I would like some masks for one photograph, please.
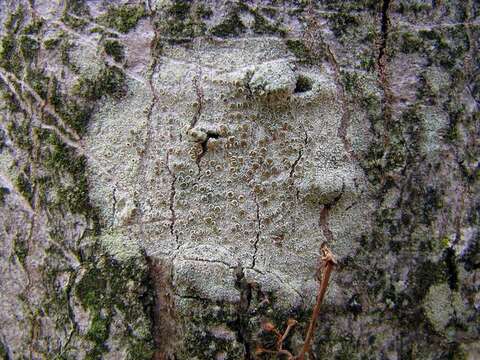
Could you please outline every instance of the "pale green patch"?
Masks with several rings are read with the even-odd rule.
[[[137,258],[141,256],[141,251],[137,241],[125,235],[118,232],[113,232],[111,233],[107,233],[100,237],[100,241],[107,252],[114,258],[120,262],[125,262],[129,260]]]
[[[460,321],[465,315],[465,307],[459,293],[450,289],[447,283],[442,283],[430,287],[424,302],[424,308],[425,314],[436,331],[441,334],[448,335],[448,326],[451,320],[455,318]]]

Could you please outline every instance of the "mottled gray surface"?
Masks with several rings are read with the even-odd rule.
[[[478,72],[479,7],[474,1],[248,1],[33,1],[9,0],[0,5],[0,254],[0,354],[3,358],[60,359],[253,359],[256,347],[270,347],[260,328],[268,320],[282,331],[291,316],[299,321],[284,345],[295,354],[301,345],[315,299],[320,244],[327,242],[338,259],[320,317],[312,358],[361,359],[476,359],[479,355],[479,220],[478,175],[479,97]]]

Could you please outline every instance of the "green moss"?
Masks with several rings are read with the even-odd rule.
[[[125,95],[126,91],[125,84],[125,75],[118,67],[105,67],[95,78],[91,78],[84,76],[80,77],[73,89],[73,94],[83,99],[82,102],[66,97],[61,97],[58,91],[58,87],[56,79],[52,80],[53,84],[50,96],[49,101],[67,124],[74,129],[81,135],[85,133],[90,119],[92,110],[91,103],[98,100],[103,96],[107,95],[115,98],[119,98]]]
[[[51,50],[57,47],[60,43],[61,39],[59,38],[52,38],[45,40],[43,43],[45,49],[50,50]]]
[[[9,357],[8,352],[5,345],[0,340],[0,359],[5,360],[9,360]]]
[[[0,153],[1,153],[6,144],[6,132],[2,129],[0,127]],[[1,120],[3,118],[1,117],[0,117]]]
[[[90,217],[94,215],[94,210],[89,201],[88,190],[88,184],[85,172],[86,164],[86,158],[83,156],[79,156],[70,148],[63,143],[56,134],[51,133],[48,135],[40,135],[44,138],[43,143],[49,145],[43,153],[43,162],[46,168],[53,177],[45,179],[50,186],[49,191],[54,191],[56,195],[55,201],[49,205],[69,210],[71,213],[81,214]],[[72,180],[69,182],[62,181],[62,179],[67,173]]]
[[[60,106],[62,102],[62,98],[60,93],[59,90],[58,81],[56,77],[52,75],[50,79],[50,88],[48,94],[47,93],[48,99],[48,103],[55,107],[56,109]]]
[[[237,12],[232,11],[223,22],[218,25],[214,27],[210,30],[211,34],[216,36],[223,37],[235,36],[245,31],[245,27],[239,16]]]
[[[61,44],[60,49],[60,55],[61,61],[64,66],[70,67],[75,73],[77,70],[74,66],[70,61],[70,50],[75,46],[73,43],[66,39],[63,40]]]
[[[427,3],[419,2],[411,2],[401,1],[397,6],[397,11],[401,14],[407,14],[412,13],[415,15],[417,15],[421,13],[425,13],[432,10],[432,5]]]
[[[48,85],[49,79],[42,71],[34,69],[27,69],[26,80],[29,84],[42,99],[46,99],[48,91]]]
[[[31,204],[32,204],[33,200],[33,190],[32,185],[30,181],[26,175],[22,172],[16,179],[15,184],[20,194]]]
[[[117,62],[121,62],[124,58],[125,56],[124,51],[124,47],[119,41],[115,40],[106,40],[104,44],[104,47],[105,51],[108,55],[112,56],[115,61]]]
[[[17,39],[13,33],[8,33],[0,39],[0,66],[6,70],[11,72],[20,77],[23,69],[23,64],[18,49]]]
[[[29,35],[38,34],[44,24],[44,23],[43,19],[35,19],[23,28],[22,33]]]
[[[250,12],[254,17],[253,32],[259,34],[278,34],[282,36],[286,36],[286,30],[281,28],[279,24],[273,24],[271,23],[257,11],[251,10]]]
[[[61,116],[64,121],[77,132],[82,136],[86,131],[90,119],[91,113],[91,109],[81,104],[75,100],[66,98],[61,104],[58,108],[58,112]]]
[[[15,255],[22,265],[23,266],[25,266],[25,262],[26,258],[28,255],[28,245],[26,241],[20,234],[17,234],[13,242],[13,251]]]
[[[135,259],[126,262],[120,263],[100,253],[99,249],[95,249],[91,258],[85,259],[85,272],[75,287],[75,295],[80,301],[83,307],[93,314],[92,321],[86,336],[88,340],[93,341],[94,347],[87,357],[92,359],[99,358],[106,348],[105,343],[109,336],[111,319],[115,313],[121,312],[124,319],[126,328],[115,330],[125,336],[124,343],[128,346],[129,359],[147,359],[152,357],[152,340],[150,332],[142,330],[144,325],[139,319],[144,316],[146,309],[138,305],[138,298],[143,299],[144,305],[148,307],[152,305],[153,298],[143,285],[147,279],[147,274],[139,259]],[[136,285],[135,289],[130,288],[132,282]],[[135,353],[140,348],[141,352]]]
[[[305,46],[304,42],[298,39],[287,39],[286,42],[287,47],[299,60],[303,62],[310,63],[313,61],[312,55],[310,51],[306,45]]]
[[[88,23],[88,22],[85,18],[81,18],[65,13],[62,18],[62,22],[66,25],[74,29],[80,29],[85,27]]]
[[[143,5],[123,5],[119,6],[110,6],[107,11],[107,13],[98,18],[98,22],[107,26],[115,29],[120,32],[124,33],[128,32],[135,27],[140,19],[146,15],[145,9]]]
[[[340,13],[333,14],[328,17],[333,32],[336,37],[341,37],[347,33],[351,29],[360,25],[360,24],[356,15],[351,14],[347,12],[338,12]]]
[[[411,53],[418,52],[422,47],[423,41],[417,36],[414,33],[408,32],[402,34],[402,36],[401,51],[405,53]]]
[[[213,15],[213,11],[205,4],[199,3],[196,8],[195,11],[197,15],[198,16],[203,19],[208,19]]]
[[[84,0],[67,0],[65,3],[65,7],[63,12],[62,19],[63,22],[70,27],[74,28],[82,28],[88,24],[88,19],[90,14],[88,6]]]
[[[2,37],[0,41],[0,67],[2,67],[6,70],[20,76],[23,66],[20,55],[17,50],[17,42],[14,35],[10,33]]]
[[[12,54],[15,49],[15,44],[16,44],[14,36],[11,34],[7,34],[1,38],[0,45],[0,58],[4,61],[8,61],[9,57],[11,57]]]
[[[20,123],[10,122],[7,126],[7,131],[10,138],[14,142],[17,147],[28,152],[30,152],[32,148],[32,144],[30,136],[30,127],[27,121],[24,121]]]
[[[352,94],[352,95],[357,93],[359,89],[359,74],[355,72],[348,72],[344,71],[346,72],[342,72],[342,79],[343,85],[346,91]]]
[[[86,359],[98,359],[99,355],[109,350],[108,349],[105,343],[108,339],[109,336],[111,319],[109,318],[104,318],[98,313],[94,315],[92,320],[91,325],[86,335],[86,338],[94,343],[94,348],[87,353]]]
[[[89,15],[89,8],[85,0],[66,0],[65,3],[65,11],[74,14],[81,16],[84,16]]]
[[[453,101],[451,101],[447,104],[449,119],[449,123],[445,133],[444,138],[447,142],[453,143],[460,140],[461,136],[459,130],[459,123],[462,123],[465,115],[465,107],[463,106],[456,107]]]
[[[15,11],[9,14],[5,22],[5,29],[9,32],[13,33],[17,33],[24,20],[24,9],[22,5],[19,5]]]
[[[87,100],[92,101],[99,100],[102,96],[107,95],[111,96],[115,98],[120,98],[125,95],[125,74],[117,67],[106,67],[94,78],[84,77],[80,77],[74,87],[74,93],[77,95],[82,97]]]
[[[5,90],[1,92],[1,97],[4,102],[5,102],[6,108],[9,112],[13,113],[22,111],[21,110],[17,99],[9,90]]]
[[[175,17],[178,20],[185,20],[189,15],[189,14],[191,7],[191,3],[190,1],[182,0],[175,0],[172,5],[167,11],[167,15]]]

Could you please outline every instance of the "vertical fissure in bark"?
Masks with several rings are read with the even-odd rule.
[[[174,308],[173,297],[173,293],[170,276],[171,272],[169,267],[172,267],[165,262],[162,263],[158,258],[146,257],[148,268],[149,279],[150,285],[153,289],[154,302],[151,316],[152,320],[152,335],[155,349],[153,357],[153,360],[171,360],[175,359],[175,344],[178,337]]]
[[[111,225],[113,228],[115,223],[116,209],[117,204],[116,193],[116,187],[114,187],[112,191],[112,216]]]
[[[382,105],[382,114],[386,130],[389,127],[392,116],[392,111],[391,107],[393,96],[390,87],[389,82],[387,65],[388,61],[387,51],[390,26],[389,9],[391,4],[391,0],[383,0],[382,2],[380,26],[381,34],[379,53],[377,63],[380,81],[380,86],[383,92]],[[388,130],[384,131],[383,141],[385,146],[388,144]]]
[[[452,291],[458,290],[458,271],[456,263],[456,256],[455,251],[452,247],[448,247],[450,248],[445,249],[443,256],[446,267],[446,275],[449,286]]]
[[[197,123],[202,113],[203,109],[204,97],[203,90],[199,83],[199,80],[201,76],[201,72],[200,70],[200,74],[193,79],[193,84],[195,91],[197,100],[196,105],[196,109],[190,124],[190,129],[192,129]]]
[[[202,142],[201,143],[202,150],[200,154],[198,154],[196,158],[196,162],[198,170],[198,174],[200,177],[201,169],[200,163],[202,158],[204,157],[208,150],[208,141],[211,139],[216,139],[220,138],[220,134],[214,131],[207,131],[206,134],[207,135],[206,139]]]
[[[319,224],[323,234],[326,239],[327,243],[331,244],[334,239],[333,234],[330,228],[329,223],[329,218],[331,209],[339,202],[342,197],[344,193],[345,188],[345,184],[343,183],[341,192],[333,201],[327,204],[322,204],[321,206],[319,220]]]
[[[255,240],[253,244],[254,252],[253,256],[252,257],[252,263],[251,268],[254,269],[256,264],[256,258],[258,250],[258,245],[260,238],[260,210],[258,201],[256,196],[255,194],[254,199],[256,207],[256,227],[257,227],[255,236]]]
[[[177,177],[176,176],[174,172],[170,170],[169,163],[169,157],[167,153],[167,157],[166,164],[167,170],[171,177],[172,178],[170,191],[169,206],[170,211],[171,215],[170,224],[169,226],[171,235],[173,235],[177,241],[178,244],[178,236],[175,231],[176,214],[175,209],[176,184]]]
[[[236,279],[235,286],[240,293],[240,301],[237,308],[236,331],[237,339],[239,343],[243,344],[245,352],[244,360],[252,360],[250,343],[251,335],[249,328],[249,311],[252,295],[252,287],[245,277],[244,269],[242,266],[238,266],[235,270]]]
[[[383,58],[384,58],[387,45],[389,26],[390,25],[389,14],[390,0],[383,0],[382,2],[381,17],[381,41],[378,58],[379,64],[381,63]]]

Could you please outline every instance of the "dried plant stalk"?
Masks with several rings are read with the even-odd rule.
[[[304,360],[305,354],[310,353],[311,345],[322,302],[326,292],[333,267],[337,264],[332,252],[324,242],[321,247],[323,269],[321,281],[317,295],[316,302],[302,349],[298,355],[294,356],[288,351],[283,348],[283,344],[292,328],[297,324],[297,321],[293,319],[288,319],[287,327],[284,333],[282,334],[276,329],[274,325],[270,322],[263,324],[263,331],[274,333],[277,339],[276,350],[270,350],[258,347],[256,351],[256,355],[269,354],[286,355],[288,360]]]
[[[336,262],[332,253],[328,247],[324,243],[321,248],[322,254],[323,269],[321,282],[317,296],[316,302],[311,319],[302,349],[299,355],[295,357],[295,359],[304,360],[305,354],[310,352],[311,344],[316,326],[317,321],[320,311],[321,305],[327,289],[331,273]]]

